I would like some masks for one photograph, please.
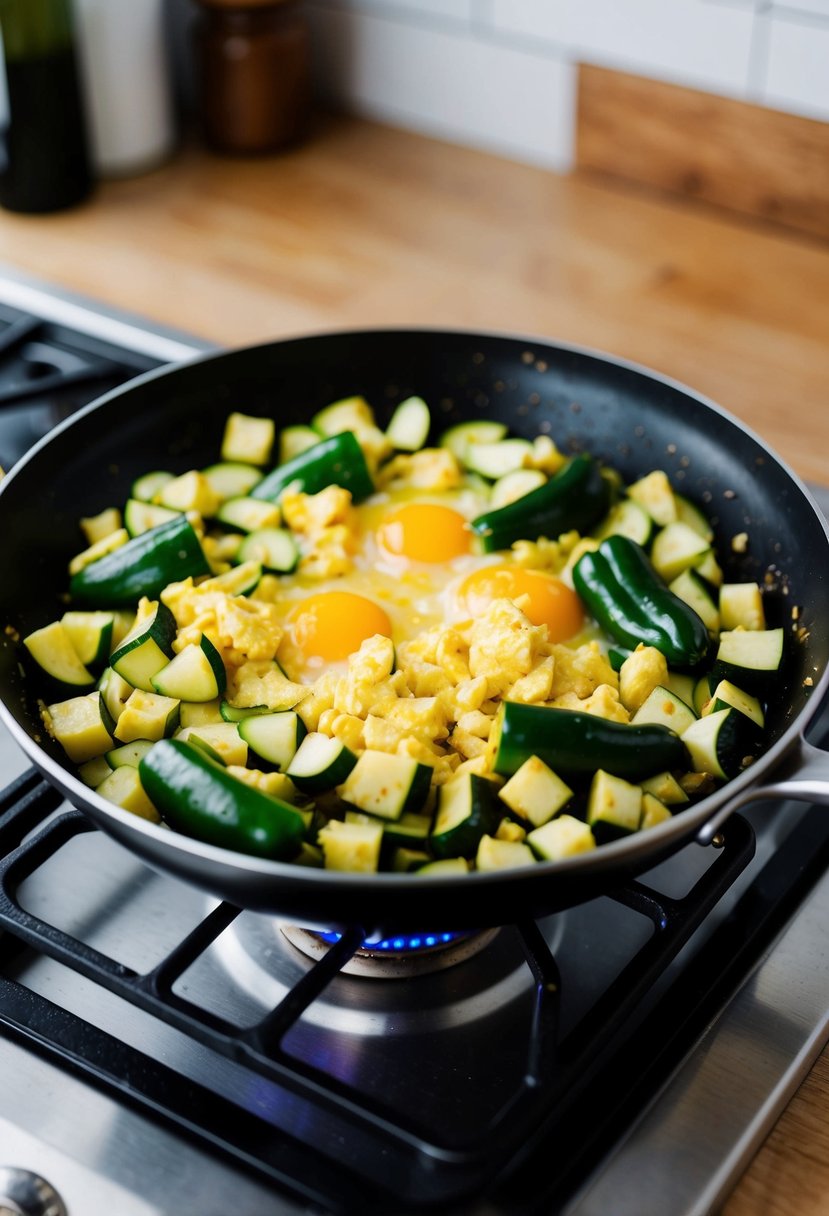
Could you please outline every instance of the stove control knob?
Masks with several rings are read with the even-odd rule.
[[[46,1180],[31,1171],[12,1167],[0,1166],[0,1216],[67,1216],[65,1206],[60,1196]]]

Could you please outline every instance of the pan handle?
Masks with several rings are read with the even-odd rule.
[[[811,745],[801,736],[776,771],[774,783],[757,786],[750,786],[719,809],[703,826],[697,834],[696,841],[703,846],[710,845],[729,816],[741,807],[759,800],[783,798],[829,805],[829,752]]]

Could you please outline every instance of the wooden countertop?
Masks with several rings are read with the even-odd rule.
[[[600,348],[646,364],[692,385],[747,422],[803,476],[829,485],[829,246],[715,211],[577,176],[563,177],[356,120],[324,118],[306,145],[284,156],[260,160],[221,159],[188,146],[170,164],[140,178],[102,185],[90,204],[47,218],[0,213],[0,260],[76,291],[230,346],[331,328],[403,324],[491,329],[540,335]],[[726,1216],[818,1216],[829,1211],[829,1054],[824,1053],[727,1204]]]

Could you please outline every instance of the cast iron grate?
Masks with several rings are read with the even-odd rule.
[[[546,1122],[577,1101],[608,1058],[628,1017],[753,856],[755,836],[747,822],[736,815],[730,821],[714,861],[683,899],[672,899],[635,881],[611,897],[651,922],[653,933],[580,1021],[563,1039],[558,1030],[561,976],[543,934],[533,921],[515,925],[536,995],[523,1075],[511,1096],[484,1129],[462,1146],[442,1144],[432,1132],[284,1050],[285,1036],[362,944],[364,933],[352,926],[267,1015],[251,1026],[240,1027],[182,997],[173,986],[241,912],[230,904],[218,904],[155,968],[140,974],[26,911],[16,899],[20,884],[74,837],[97,829],[74,809],[51,818],[62,798],[33,772],[25,774],[0,797],[0,925],[11,937],[0,941],[0,1025],[52,1058],[188,1133],[221,1149],[231,1160],[334,1212],[349,1211],[356,1199],[364,1211],[387,1211],[390,1200],[414,1208],[456,1203],[487,1187],[536,1140]],[[329,1132],[312,1153],[296,1139],[278,1137],[253,1116],[2,974],[4,955],[23,946],[50,957],[214,1051],[278,1085],[288,1100],[314,1110]],[[320,1160],[321,1144],[346,1145],[341,1159]]]

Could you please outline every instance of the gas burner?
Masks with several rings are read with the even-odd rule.
[[[440,932],[396,935],[366,941],[342,969],[343,973],[376,979],[392,979],[409,978],[448,968],[467,960],[487,947],[498,932],[497,928],[484,931]],[[324,956],[341,935],[334,931],[313,930],[279,922],[278,927],[287,940],[305,955],[316,961]]]

